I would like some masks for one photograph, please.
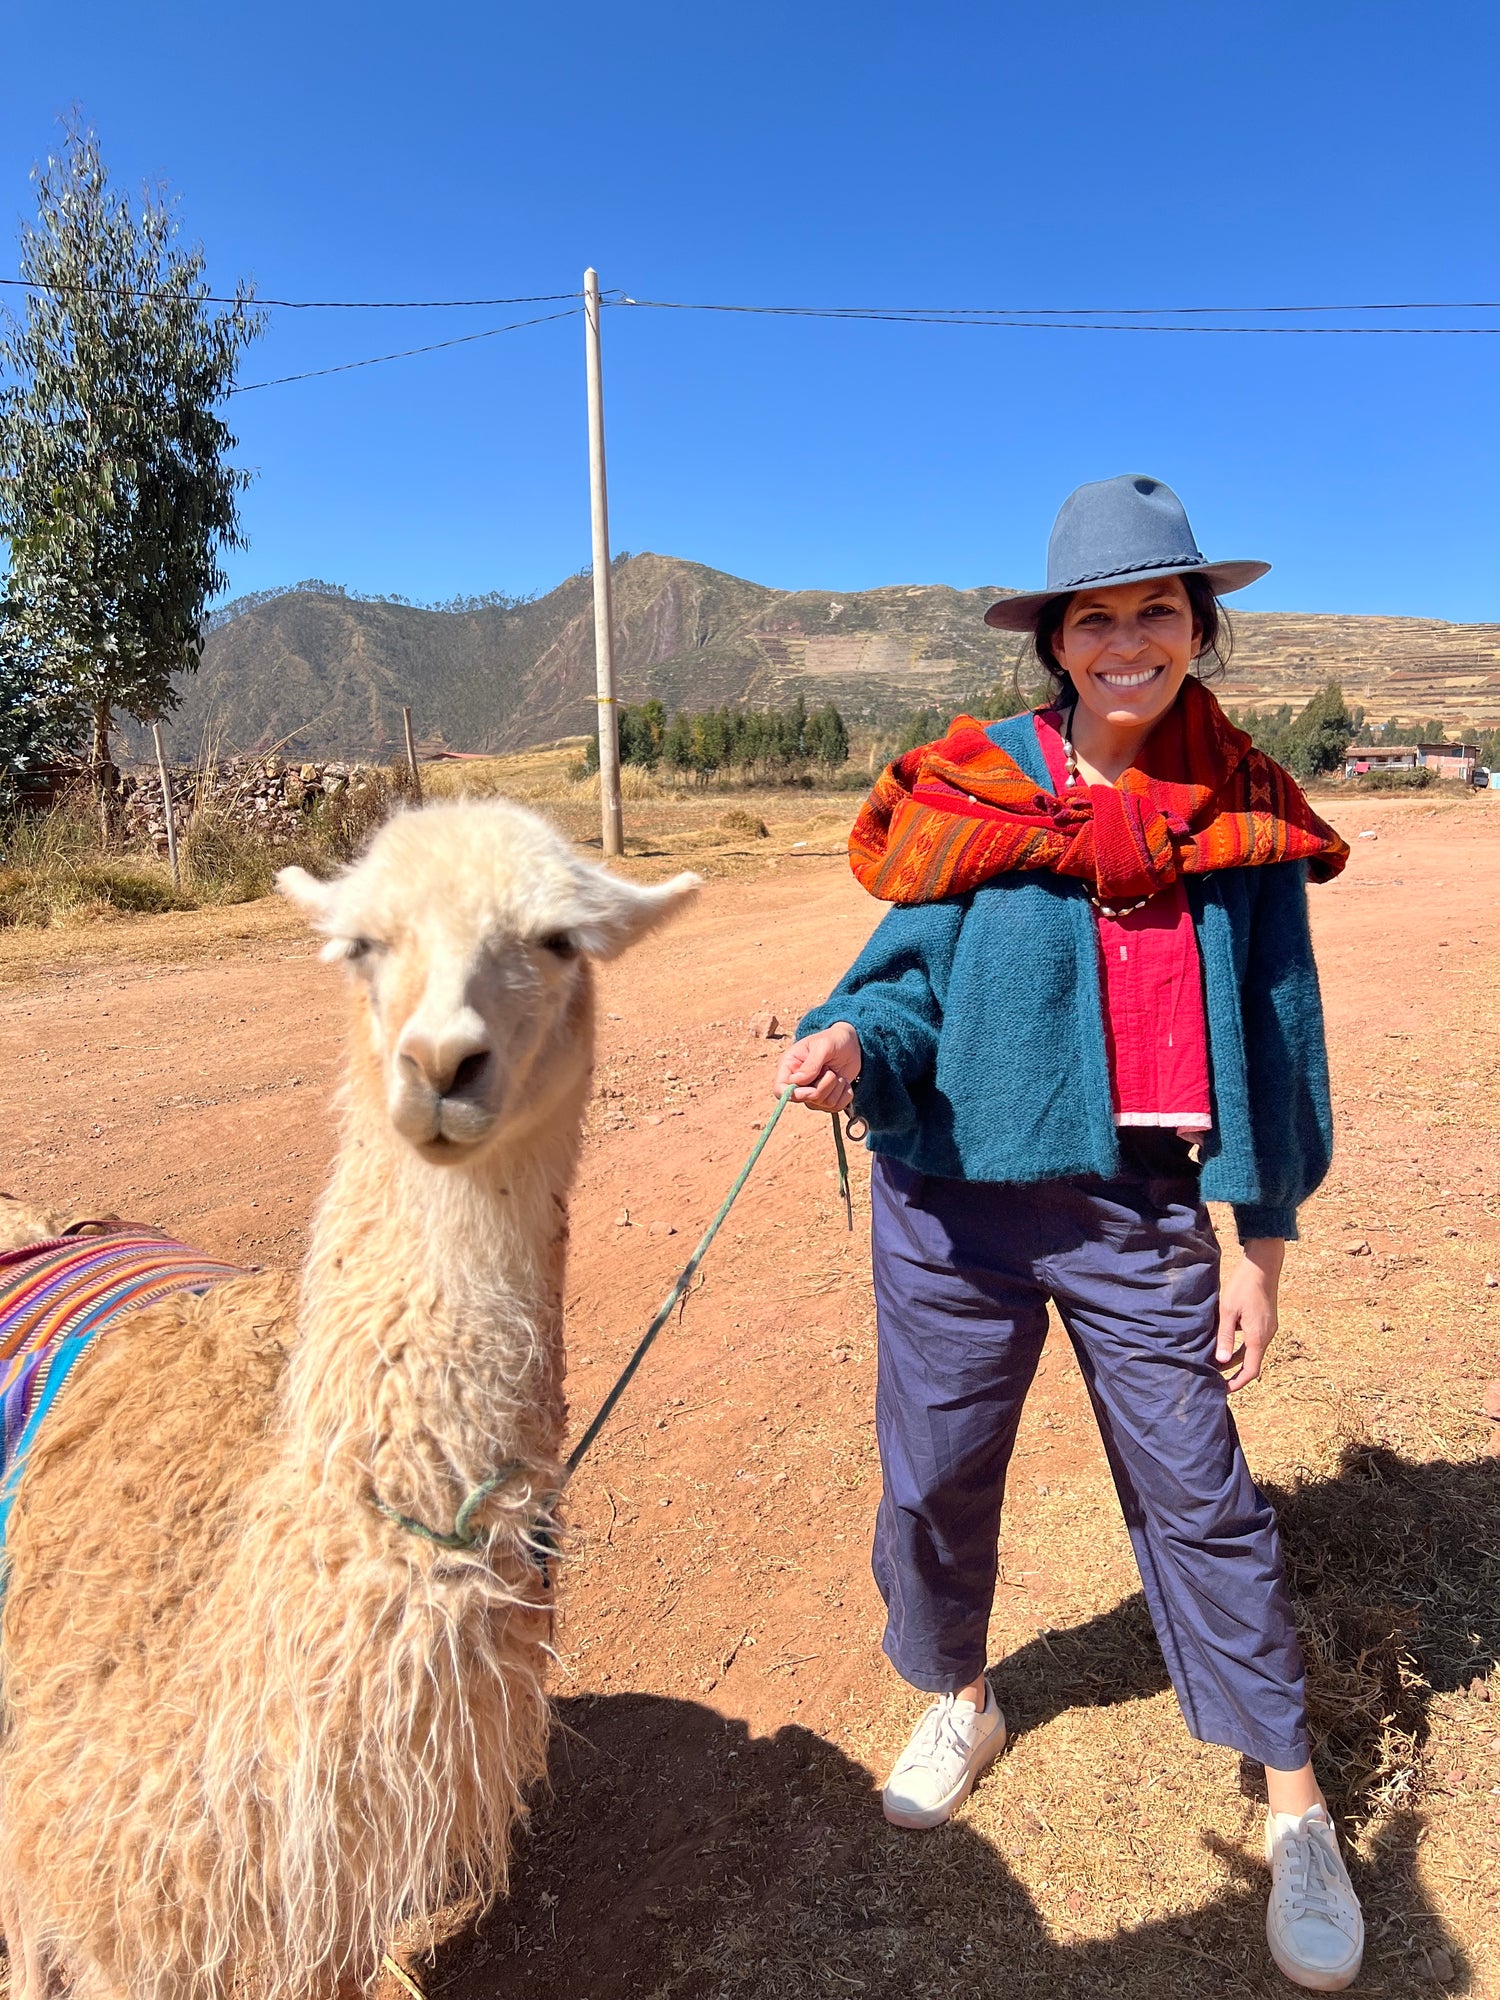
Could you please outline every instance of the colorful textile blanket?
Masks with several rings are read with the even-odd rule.
[[[172,1240],[135,1230],[102,1236],[54,1238],[0,1255],[0,1550],[4,1540],[25,1457],[68,1376],[93,1340],[125,1313],[183,1291],[200,1291],[244,1272]]]
[[[868,892],[884,901],[911,906],[961,896],[1003,872],[1043,870],[1082,879],[1106,902],[1146,898],[1188,874],[1304,858],[1315,881],[1338,875],[1349,857],[1348,843],[1316,815],[1292,777],[1231,723],[1209,690],[1190,678],[1145,745],[1138,762],[1113,786],[1074,786],[1058,797],[1037,784],[971,717],[958,717],[943,740],[911,750],[886,768],[864,804],[849,837],[851,868]]]

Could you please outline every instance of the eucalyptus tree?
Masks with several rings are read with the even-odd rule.
[[[66,698],[86,726],[104,825],[114,711],[150,721],[177,705],[173,676],[195,670],[202,650],[201,621],[206,600],[226,587],[219,554],[242,544],[236,499],[250,478],[227,459],[237,443],[217,409],[233,387],[240,355],[264,326],[249,283],[237,284],[223,311],[213,309],[202,247],[182,244],[174,205],[161,190],[146,190],[138,206],[112,187],[93,130],[73,128],[62,151],[34,173],[38,214],[19,234],[25,302],[0,330],[0,535],[9,545],[8,609],[26,660]]]

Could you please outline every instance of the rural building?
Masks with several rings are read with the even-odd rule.
[[[1451,744],[1416,744],[1385,746],[1351,746],[1346,755],[1344,774],[1347,779],[1374,771],[1428,768],[1438,777],[1453,778],[1472,784],[1478,761],[1478,746]]]

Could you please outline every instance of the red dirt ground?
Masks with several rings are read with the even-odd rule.
[[[668,1328],[575,1488],[555,1684],[569,1728],[512,1905],[440,1962],[428,1990],[576,1999],[657,1993],[1006,1992],[1035,1981],[1076,1993],[1284,1992],[1262,1969],[1253,1809],[1235,1790],[1237,1760],[1189,1742],[1155,1666],[1141,1667],[1104,1735],[1015,1663],[1048,1669],[1049,1638],[1121,1619],[1137,1585],[1067,1344],[1051,1341],[1017,1449],[991,1655],[1026,1733],[957,1826],[921,1852],[880,1829],[871,1790],[917,1707],[879,1659],[880,1608],[866,1565],[876,1473],[864,1162],[856,1150],[856,1233],[844,1229],[827,1121],[789,1112],[713,1251],[680,1323]],[[1489,1435],[1478,1409],[1500,1365],[1500,1078],[1500,800],[1435,806],[1364,801],[1341,813],[1355,856],[1340,884],[1312,892],[1341,1126],[1338,1160],[1288,1261],[1283,1329],[1266,1382],[1237,1400],[1257,1472],[1282,1479],[1355,1427],[1417,1460],[1477,1468]],[[338,981],[277,905],[110,925],[107,933],[0,939],[0,1187],[58,1205],[161,1223],[218,1255],[293,1262],[333,1147],[328,1105],[343,1033]],[[842,865],[781,858],[761,878],[711,883],[691,917],[603,976],[597,1096],[573,1215],[569,1389],[577,1418],[590,1415],[723,1194],[767,1111],[778,1044],[750,1037],[748,1017],[768,1006],[788,1025],[835,981],[879,915]],[[1421,1826],[1393,1861],[1362,1991],[1416,1994],[1448,1966],[1460,1991],[1497,1992],[1496,1904],[1480,1848],[1500,1831],[1500,1706],[1433,1716]],[[1093,1760],[1088,1797],[1137,1801],[1139,1784],[1218,1788],[1229,1802],[1185,1873],[1121,1863],[1082,1890],[1049,1800],[1076,1798],[1074,1752]],[[1000,1957],[922,1899],[961,1853],[966,1873],[1005,1918]]]

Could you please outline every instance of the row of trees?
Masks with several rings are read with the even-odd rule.
[[[1256,744],[1299,777],[1308,778],[1340,771],[1350,747],[1461,741],[1477,748],[1480,764],[1491,769],[1500,767],[1500,729],[1468,730],[1455,737],[1437,720],[1369,722],[1362,706],[1347,704],[1338,681],[1329,681],[1301,709],[1287,703],[1270,710],[1228,710],[1229,718],[1248,733]],[[948,711],[924,707],[902,716],[879,738],[878,755],[886,759],[944,735],[952,719]],[[1049,698],[1049,689],[1003,684],[976,692],[969,711],[990,720],[1027,710]]]
[[[1393,745],[1417,745],[1463,744],[1476,748],[1481,765],[1493,769],[1500,760],[1500,727],[1484,730],[1466,729],[1456,733],[1434,718],[1410,720],[1394,717],[1379,725],[1364,721],[1362,711],[1357,709],[1353,712],[1361,718],[1361,723],[1352,740],[1353,747]]]
[[[1453,737],[1440,721],[1392,718],[1378,725],[1367,721],[1363,707],[1346,704],[1340,684],[1331,680],[1299,711],[1287,703],[1271,711],[1229,712],[1232,719],[1248,731],[1255,743],[1300,778],[1340,771],[1350,748],[1463,742],[1477,747],[1480,765],[1493,769],[1500,761],[1500,729],[1467,732]]]
[[[291,584],[247,593],[213,609],[201,622],[204,633],[218,630],[261,605],[295,594],[339,598],[359,603],[384,604],[448,613],[472,614],[488,610],[515,611],[535,601],[535,593],[517,594],[496,590],[478,594],[459,594],[444,600],[416,600],[399,593],[372,593],[311,577]]]
[[[774,782],[801,776],[813,765],[831,774],[848,761],[849,743],[845,721],[832,702],[810,712],[800,694],[787,708],[756,711],[725,706],[697,712],[679,711],[669,719],[664,704],[654,699],[635,706],[623,705],[618,712],[621,763],[691,775],[705,783],[723,771]],[[585,751],[588,771],[598,769],[598,744],[591,736]]]
[[[1228,711],[1230,719],[1248,732],[1255,744],[1300,779],[1341,771],[1345,754],[1363,720],[1362,710],[1349,708],[1338,681],[1329,681],[1298,711],[1286,703],[1271,711]]]

